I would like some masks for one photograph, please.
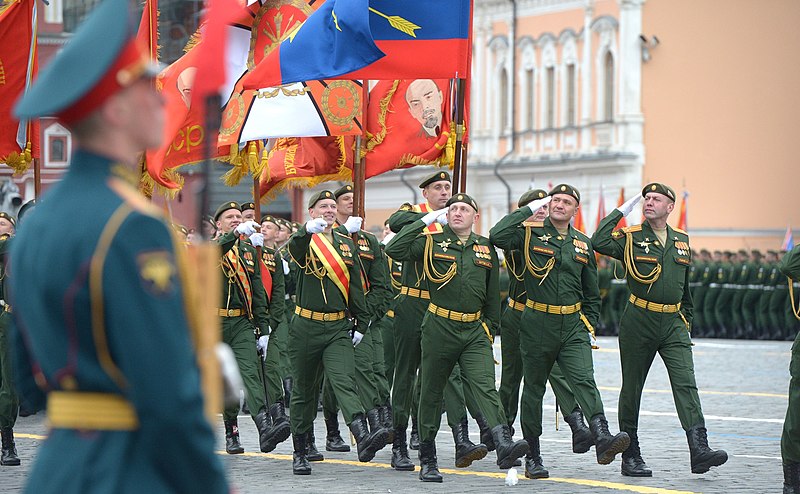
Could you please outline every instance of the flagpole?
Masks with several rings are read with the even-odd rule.
[[[353,207],[354,215],[365,219],[365,160],[362,156],[361,150],[362,146],[366,139],[367,125],[367,111],[369,96],[369,80],[362,80],[362,114],[361,118],[362,128],[362,134],[356,136],[353,177],[354,189],[354,202]]]
[[[38,201],[40,197],[41,193],[41,181],[40,158],[33,158],[34,176],[34,198]]]
[[[466,180],[467,174],[465,153],[465,149],[463,144],[464,128],[464,111],[465,99],[466,79],[459,77],[456,81],[456,107],[455,111],[456,133],[453,180],[453,193],[466,192]]]

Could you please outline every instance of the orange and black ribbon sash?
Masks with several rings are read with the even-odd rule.
[[[324,266],[326,274],[337,287],[345,297],[345,300],[349,302],[350,274],[348,269],[342,257],[337,251],[330,241],[322,234],[313,234],[310,245],[312,251]]]
[[[238,246],[234,245],[225,255],[226,260],[235,274],[239,286],[245,299],[246,307],[248,312],[252,312],[252,291],[249,278],[239,259],[239,251]]]

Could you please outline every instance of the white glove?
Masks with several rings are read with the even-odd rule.
[[[305,226],[308,233],[314,234],[318,233],[322,233],[327,227],[327,223],[324,219],[320,218],[316,218],[308,221]]]
[[[363,334],[359,332],[354,330],[352,334],[352,338],[353,346],[356,347],[362,340],[364,335]]]
[[[344,225],[349,233],[355,233],[359,231],[363,222],[362,218],[356,216],[356,217],[351,216],[345,221]]]
[[[397,234],[393,232],[389,232],[383,239],[381,242],[383,245],[387,245],[392,238]]]
[[[290,266],[288,262],[284,259],[280,259],[282,260],[283,268],[284,275],[289,275],[290,273]]]
[[[253,246],[259,247],[263,247],[264,243],[264,235],[261,233],[257,232],[250,235],[249,239]]]
[[[616,209],[621,212],[623,216],[627,216],[632,211],[636,204],[638,204],[643,197],[640,195],[636,195],[635,197],[627,201],[622,205]]]
[[[437,218],[437,222],[443,226],[448,224],[447,216],[446,212],[445,214],[443,214]]]
[[[269,335],[262,335],[257,341],[257,348],[260,353],[261,351],[262,359],[266,360],[268,341],[269,341]]]
[[[434,222],[438,220],[440,216],[447,214],[448,208],[442,208],[442,209],[430,212],[423,216],[422,219],[425,224],[429,226]]]
[[[547,204],[552,200],[552,196],[547,196],[547,197],[540,199],[535,200],[530,203],[526,206],[530,209],[531,212],[529,216],[533,214]]]
[[[254,221],[249,220],[239,224],[236,228],[235,232],[240,235],[250,236],[258,230],[256,229],[260,229],[260,225]]]

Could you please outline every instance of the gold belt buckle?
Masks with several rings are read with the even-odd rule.
[[[323,313],[323,321],[330,321],[333,314],[327,313]]]
[[[470,314],[464,313],[462,313],[461,316],[461,322],[468,322]]]
[[[561,306],[560,311],[562,315],[566,315],[570,307],[566,306]]]

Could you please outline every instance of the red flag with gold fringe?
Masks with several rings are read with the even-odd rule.
[[[20,174],[26,170],[33,159],[39,157],[39,120],[21,122],[13,117],[12,110],[13,106],[28,86],[36,74],[38,67],[36,39],[37,8],[35,0],[0,0],[0,161],[5,163]]]
[[[150,59],[156,62],[159,58],[158,35],[158,0],[145,0],[142,15],[137,33],[137,41],[141,46],[145,46]]]

